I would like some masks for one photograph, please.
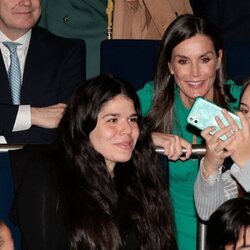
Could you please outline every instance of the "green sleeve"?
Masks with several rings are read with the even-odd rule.
[[[81,0],[42,0],[42,13],[39,25],[47,29],[51,32],[57,35],[68,38],[76,38],[84,40],[86,44],[86,72],[87,78],[94,77],[100,73],[100,48],[101,42],[107,38],[106,32],[107,30],[107,17],[106,12],[107,0],[93,0],[89,1]]]
[[[144,87],[136,92],[139,97],[140,102],[141,106],[142,114],[143,116],[148,115],[146,114],[150,111],[152,104],[153,95],[154,87],[154,82],[147,82]]]

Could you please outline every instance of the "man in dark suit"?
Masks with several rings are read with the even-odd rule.
[[[85,48],[83,42],[58,37],[41,28],[35,26],[40,16],[41,12],[40,0],[0,0],[0,101],[0,143],[51,143],[54,139],[57,126],[66,106],[65,103],[68,97],[72,92],[85,78],[85,62],[84,58]],[[12,93],[8,76],[11,64],[11,52],[4,44],[7,42],[13,42],[18,43],[17,50],[17,55],[19,60],[21,77],[21,85],[20,102],[13,104]],[[16,188],[24,172],[21,162],[24,157],[21,152],[13,151],[10,155],[11,165]],[[8,166],[0,166],[0,177],[2,171],[9,172]],[[4,182],[9,186],[11,180],[6,180],[0,179],[0,183]],[[1,193],[5,191],[4,185],[2,185],[0,195],[0,200],[4,197]],[[5,204],[5,201],[0,201],[2,207],[9,204]]]
[[[65,107],[62,103],[66,101],[68,97],[76,87],[80,83],[84,80],[85,76],[84,47],[82,43],[58,37],[39,27],[34,27],[40,15],[40,0],[19,1],[15,0],[0,0],[0,40],[1,44],[0,67],[0,133],[8,143],[48,143],[53,140],[54,130],[57,126]],[[23,58],[19,58],[23,76],[21,88],[20,105],[12,105],[11,92],[7,73],[9,64],[8,49],[1,43],[6,40],[24,43],[20,47],[20,53]],[[27,114],[19,117],[17,113],[22,113],[27,111]],[[27,110],[22,109],[21,105],[31,105],[28,107],[24,106]],[[24,121],[28,124],[23,125]]]

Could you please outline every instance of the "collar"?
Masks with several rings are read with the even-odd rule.
[[[0,44],[2,48],[2,42],[5,41],[10,41],[19,43],[23,44],[22,45],[18,47],[25,52],[26,55],[28,49],[31,37],[32,30],[30,29],[29,31],[24,34],[24,35],[17,39],[13,41],[8,38],[1,30],[0,33]]]

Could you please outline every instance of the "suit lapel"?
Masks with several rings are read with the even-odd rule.
[[[32,92],[36,91],[35,90],[34,88],[38,88],[40,87],[36,84],[39,82],[39,78],[41,78],[41,71],[43,66],[46,65],[43,61],[43,48],[42,43],[43,45],[43,40],[42,36],[39,36],[39,31],[35,28],[33,28],[32,31],[29,47],[26,58],[23,76],[22,90],[21,95],[21,100],[22,104],[30,103],[30,99],[32,96]]]

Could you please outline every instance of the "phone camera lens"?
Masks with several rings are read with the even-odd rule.
[[[194,120],[194,124],[195,122],[197,125],[198,121],[199,120]]]
[[[193,121],[193,118],[191,117],[188,119],[191,121]]]

